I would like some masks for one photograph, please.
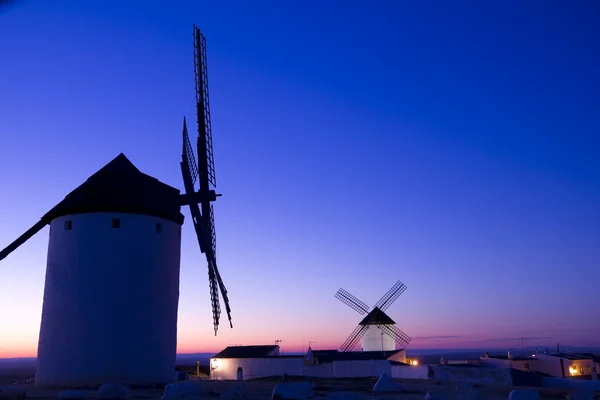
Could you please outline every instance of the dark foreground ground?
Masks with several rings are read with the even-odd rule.
[[[438,382],[431,380],[396,380],[403,388],[403,393],[374,393],[370,391],[376,381],[375,377],[367,379],[309,379],[317,384],[318,388],[314,390],[316,397],[325,397],[328,393],[341,391],[362,393],[367,400],[397,400],[404,399],[409,400],[424,399],[426,392],[442,395],[445,400],[456,400],[456,383]],[[0,385],[17,383],[27,391],[27,399],[57,399],[58,389],[51,389],[37,388],[30,383],[33,376],[33,371],[30,367],[21,369],[0,370]],[[274,386],[281,381],[279,377],[270,379],[262,379],[244,382],[247,400],[270,400]],[[217,399],[232,385],[237,385],[236,381],[216,381],[205,380],[200,381],[206,392],[206,399]],[[486,400],[506,400],[511,389],[479,386],[475,386],[481,393]],[[132,399],[147,400],[159,400],[164,391],[158,389],[132,390]],[[558,389],[538,388],[542,399],[559,399],[564,400],[569,391]],[[88,390],[86,398],[96,399],[96,390]],[[289,378],[289,380],[306,380],[306,378]],[[600,399],[600,393],[596,393],[596,399]]]

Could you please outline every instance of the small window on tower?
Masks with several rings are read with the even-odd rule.
[[[72,228],[72,221],[70,220],[66,220],[64,223],[64,229],[67,230],[71,230]]]
[[[118,218],[113,218],[112,221],[112,227],[115,228],[120,228],[120,219]]]
[[[158,233],[162,232],[163,228],[162,223],[156,223],[156,232]]]

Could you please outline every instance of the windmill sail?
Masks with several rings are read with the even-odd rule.
[[[376,307],[384,311],[405,291],[407,287],[400,281],[397,281],[391,289],[376,303],[375,307]]]
[[[334,297],[341,301],[362,315],[368,313],[369,309],[368,305],[357,298],[345,290],[340,288]]]
[[[350,335],[344,342],[341,347],[340,350],[344,352],[352,350],[356,345],[369,328],[369,326],[365,325],[358,325]]]
[[[0,261],[7,257],[11,253],[23,244],[33,236],[47,225],[48,225],[48,221],[44,220],[40,220],[13,242],[4,249],[0,251]]]
[[[194,24],[193,31],[194,35],[194,62],[196,101],[198,133],[197,144],[198,162],[196,163],[184,119],[182,159],[181,165],[186,193],[181,203],[189,205],[201,252],[205,254],[207,262],[210,294],[215,335],[218,329],[221,311],[219,293],[222,295],[230,325],[232,328],[230,304],[226,289],[217,266],[216,255],[216,238],[214,218],[214,210],[211,203],[217,196],[215,192],[216,180],[214,165],[214,161],[207,75],[206,48],[206,39]],[[197,193],[193,187],[198,180],[199,188]]]

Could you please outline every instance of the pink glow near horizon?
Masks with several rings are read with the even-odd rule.
[[[436,337],[420,337],[416,335],[407,349],[430,349],[435,350],[476,348],[477,349],[517,348],[521,346],[520,337],[499,337],[493,338],[481,336],[465,336],[451,335]],[[216,337],[196,336],[192,331],[186,330],[179,333],[178,354],[199,353],[216,353],[229,345],[255,345],[274,344],[275,341],[261,340],[258,335],[247,335],[248,340],[240,339],[245,336],[239,334],[233,335],[224,334]],[[23,338],[16,337],[12,338],[4,337],[3,342],[10,343],[10,347],[0,348],[0,358],[35,357],[37,344],[32,342],[32,336],[28,335]],[[562,336],[562,344],[569,346],[600,346],[596,330],[590,330],[585,334],[577,336],[572,334]],[[321,337],[311,337],[312,349],[338,349],[341,343],[347,337],[342,334],[338,335],[333,332],[329,332]],[[281,336],[282,341],[280,344],[282,352],[297,352],[306,351],[308,344],[308,340]],[[525,347],[553,347],[558,341],[549,336],[541,337],[523,336],[523,343]],[[210,344],[202,344],[202,342],[210,342]],[[358,350],[361,345],[356,345]]]

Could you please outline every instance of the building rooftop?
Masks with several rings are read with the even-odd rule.
[[[600,363],[600,354],[589,353],[583,352],[585,353],[575,353],[578,355],[584,357],[584,359],[591,359],[595,362]]]
[[[537,359],[533,357],[513,356],[509,359],[515,361],[527,361],[525,360],[534,361]],[[502,355],[490,355],[486,357],[482,357],[482,359],[488,358],[493,359],[509,360],[508,356]]]
[[[402,349],[398,350],[392,351],[371,351],[349,352],[340,352],[337,350],[319,350],[313,351],[313,357],[320,363],[328,363],[336,361],[345,361],[368,360],[386,360],[389,358],[402,351]]]
[[[58,217],[74,214],[97,212],[119,212],[155,216],[182,224],[184,218],[180,211],[180,191],[154,178],[139,171],[124,154],[121,153],[102,168],[92,175],[82,184],[71,192],[41,219],[49,222]]]
[[[569,360],[579,360],[594,359],[594,357],[596,357],[600,359],[600,357],[595,355],[591,353],[568,353],[561,352],[557,353],[541,353],[550,356],[558,357],[563,358]]]
[[[395,323],[387,314],[377,307],[375,307],[358,325],[394,325]]]
[[[269,356],[272,356],[274,352],[278,352],[280,346],[274,345],[256,345],[252,346],[229,346],[223,350],[212,357],[213,358],[265,358]]]

